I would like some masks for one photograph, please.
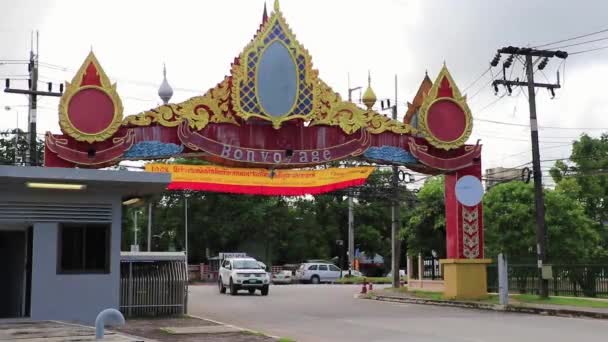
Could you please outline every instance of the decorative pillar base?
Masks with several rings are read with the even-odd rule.
[[[491,263],[491,259],[442,259],[440,262],[443,268],[444,284],[445,286],[444,297],[448,299],[481,299],[487,297],[487,265]]]

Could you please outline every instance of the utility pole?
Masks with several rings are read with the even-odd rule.
[[[567,58],[568,53],[563,51],[538,50],[530,48],[519,48],[510,46],[499,49],[496,55],[490,64],[493,66],[497,65],[501,54],[509,54],[510,56],[503,65],[503,80],[494,80],[493,85],[496,91],[499,85],[504,85],[511,94],[513,86],[526,86],[528,89],[533,165],[533,176],[535,192],[537,256],[537,261],[540,283],[540,297],[548,297],[548,279],[544,279],[542,270],[543,265],[547,263],[547,255],[546,251],[547,243],[547,237],[545,221],[544,199],[542,181],[538,135],[538,125],[537,120],[535,91],[536,87],[548,89],[554,97],[554,89],[560,88],[559,77],[559,71],[557,72],[557,84],[534,83],[534,66],[533,57],[537,57],[537,62],[540,61],[538,66],[539,70],[543,70],[550,58],[557,57],[563,59]],[[507,80],[505,71],[510,65],[513,60],[513,56],[524,56],[527,78],[526,82]]]
[[[353,267],[354,263],[354,255],[355,251],[354,242],[354,215],[353,211],[354,207],[352,192],[353,191],[349,191],[348,198],[348,262],[349,274],[350,276],[350,271]],[[357,87],[351,88],[350,83],[350,77],[348,74],[348,101],[352,103],[352,92],[357,91],[361,91],[363,87]]]
[[[61,97],[63,94],[63,84],[60,84],[60,92],[52,92],[52,83],[48,82],[48,91],[39,91],[37,85],[38,85],[39,55],[39,35],[36,31],[36,53],[34,53],[34,43],[33,32],[31,39],[31,45],[30,56],[28,66],[29,74],[28,89],[16,89],[10,87],[10,79],[6,79],[5,88],[5,93],[12,93],[29,95],[29,104],[28,121],[29,125],[28,140],[29,142],[28,161],[30,165],[34,166],[39,164],[37,156],[37,96],[46,96]]]
[[[392,186],[393,194],[391,209],[391,244],[392,260],[391,264],[392,276],[392,285],[394,289],[400,287],[400,262],[399,258],[400,254],[400,240],[398,236],[400,227],[399,182],[399,170],[398,166],[394,165],[392,167],[392,178],[391,182]],[[384,101],[381,102],[382,109],[392,109],[392,119],[397,121],[397,88],[398,86],[397,75],[395,75],[394,83],[395,89],[395,101],[393,106],[390,105],[390,100],[387,100],[387,107],[384,106]]]

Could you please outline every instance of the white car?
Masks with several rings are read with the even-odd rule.
[[[268,274],[254,258],[230,258],[222,261],[220,265],[218,284],[220,293],[225,293],[228,287],[231,295],[236,295],[239,290],[248,290],[249,294],[254,294],[256,290],[260,290],[263,296],[268,295],[269,289],[270,278]]]
[[[345,270],[342,272],[342,276],[347,278],[348,277],[362,277],[364,276],[363,273],[357,270],[350,270],[350,274],[349,275],[349,270]]]
[[[340,278],[341,274],[341,269],[332,264],[328,263],[303,263],[300,267],[296,272],[296,279],[301,282],[309,282],[315,284],[323,282],[332,282]]]
[[[403,278],[407,276],[407,274],[405,270],[401,269],[400,268],[399,273],[400,277]],[[387,273],[386,277],[392,277],[392,271],[389,271],[389,273]]]
[[[292,281],[292,272],[288,270],[284,270],[279,272],[272,274],[272,283],[275,284],[280,284],[278,283],[285,284],[290,284]]]

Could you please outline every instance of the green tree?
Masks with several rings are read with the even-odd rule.
[[[536,237],[534,199],[534,191],[532,185],[521,182],[509,182],[492,187],[486,194],[484,200],[485,252],[488,257],[493,258],[500,252],[506,253],[511,259],[530,259],[535,257]],[[567,193],[558,189],[554,191],[545,189],[546,224],[548,237],[548,253],[550,262],[585,262],[602,255],[603,251],[599,245],[600,238],[592,221],[585,214],[583,207]]]
[[[534,192],[531,186],[522,182],[509,182],[493,186],[484,196],[483,202],[485,255],[490,258],[495,258],[497,254],[502,252],[515,259],[533,257],[536,245],[534,216]]]
[[[572,152],[568,161],[557,161],[550,172],[557,185],[557,189],[561,189],[570,196],[577,199],[582,205],[587,215],[595,222],[595,226],[602,238],[604,248],[608,250],[608,228],[606,224],[608,220],[608,175],[605,171],[608,167],[608,134],[604,134],[598,138],[592,138],[585,134],[581,138],[573,143]]]
[[[14,129],[0,132],[0,164],[7,165],[20,165],[29,163],[27,156],[29,149],[29,142],[27,138],[27,133],[19,129]],[[42,163],[43,159],[44,143],[41,139],[37,139],[37,150],[39,163]]]
[[[444,189],[444,178],[440,176],[428,178],[417,194],[417,199],[416,204],[407,217],[402,235],[406,241],[409,250],[415,253],[420,253],[428,255],[434,250],[439,257],[445,257],[446,253],[446,231],[445,212]]]

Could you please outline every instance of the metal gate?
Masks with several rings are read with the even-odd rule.
[[[120,302],[120,310],[126,317],[166,316],[183,314],[187,313],[187,269],[184,253],[138,252],[122,252],[121,257]]]

